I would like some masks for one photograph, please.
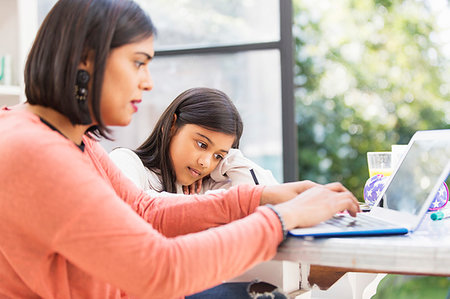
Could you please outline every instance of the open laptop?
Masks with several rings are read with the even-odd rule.
[[[399,164],[387,181],[370,212],[357,214],[357,218],[346,214],[337,214],[331,219],[309,228],[300,228],[291,230],[289,234],[293,236],[304,237],[310,236],[317,237],[357,236],[404,234],[417,230],[440,186],[446,179],[450,171],[450,130],[417,131],[410,140],[408,147]]]

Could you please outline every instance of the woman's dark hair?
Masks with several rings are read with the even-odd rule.
[[[169,148],[172,136],[177,132],[170,129],[174,124],[176,131],[187,124],[194,124],[213,131],[235,136],[235,140],[232,146],[234,148],[238,148],[243,129],[243,124],[240,116],[235,106],[226,94],[219,90],[208,88],[192,88],[181,93],[167,108],[159,119],[152,132],[145,142],[134,151],[142,161],[145,167],[161,175],[162,179],[163,190],[157,191],[166,191],[176,193],[176,177],[170,156]]]
[[[75,94],[75,83],[79,64],[86,59],[88,54],[93,55],[94,71],[90,76],[92,83],[89,92],[93,116],[98,125],[90,129],[97,137],[102,136],[109,139],[110,130],[106,128],[101,118],[100,107],[100,100],[106,62],[111,50],[118,47],[143,40],[155,34],[156,31],[149,16],[134,1],[124,0],[58,0],[41,25],[27,59],[25,69],[25,92],[28,103],[52,108],[67,116],[73,124],[86,124],[87,109],[79,106]]]

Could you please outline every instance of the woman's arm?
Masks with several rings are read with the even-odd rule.
[[[127,179],[117,190],[129,188],[118,194],[112,186],[108,176],[116,171],[102,168],[99,160],[89,160],[91,153],[88,145],[84,154],[64,139],[61,146],[52,143],[40,149],[28,147],[25,153],[5,164],[7,159],[1,159],[5,169],[20,169],[20,171],[7,174],[21,179],[0,190],[2,201],[2,236],[9,238],[7,243],[2,242],[2,254],[12,257],[9,261],[18,266],[13,258],[22,259],[21,265],[27,265],[20,274],[33,288],[43,283],[36,279],[44,272],[42,267],[52,267],[52,278],[44,276],[42,281],[56,279],[55,275],[63,275],[59,278],[72,285],[79,284],[89,292],[93,282],[107,282],[133,296],[148,298],[172,298],[194,293],[217,284],[240,273],[258,262],[269,259],[273,256],[282,237],[277,217],[268,208],[260,208],[250,216],[227,225],[194,234],[190,234],[168,239],[156,231],[152,225],[145,221],[130,208],[134,203],[132,199],[149,199]],[[222,195],[229,202],[235,202],[234,206],[224,206],[220,197],[208,201],[207,207],[214,207],[214,215],[207,215],[210,211],[199,210],[197,205],[192,206],[180,205],[181,210],[176,206],[153,208],[152,204],[146,206],[138,204],[140,214],[148,217],[159,227],[189,231],[193,227],[200,227],[209,221],[219,223],[227,219],[244,217],[243,208],[239,206],[253,197],[259,199],[258,189],[244,188]],[[28,249],[20,254],[12,252],[17,247]],[[119,194],[126,195],[129,205],[119,198]],[[152,199],[148,202],[157,204],[158,200]],[[66,148],[71,148],[71,154],[67,154]],[[117,170],[118,181],[122,174]],[[22,238],[28,238],[24,246]],[[61,151],[51,148],[62,147]],[[194,214],[200,218],[191,219]]]
[[[173,194],[166,194],[163,197],[156,193],[150,195],[135,186],[126,176],[109,158],[104,149],[95,142],[89,140],[85,140],[86,144],[90,145],[86,148],[92,159],[101,166],[117,195],[121,198],[129,205],[145,220],[153,225],[155,229],[167,236],[175,236],[204,230],[211,227],[215,227],[241,218],[253,213],[260,203],[262,188],[239,188],[214,194],[198,196],[188,196]]]
[[[129,294],[140,297],[165,298],[191,294],[212,286],[239,274],[256,263],[273,257],[282,238],[281,225],[276,214],[266,207],[259,207],[251,215],[226,225],[193,234],[189,234],[170,239],[164,237],[138,215],[149,215],[156,225],[175,227],[181,229],[190,222],[223,221],[209,218],[189,219],[192,214],[206,214],[194,204],[190,208],[185,205],[160,207],[157,199],[150,199],[115,167],[103,169],[102,164],[110,160],[105,153],[97,159],[91,159],[93,153],[87,143],[85,154],[58,135],[57,141],[46,139],[44,144],[39,144],[40,137],[32,142],[28,139],[14,149],[10,141],[8,151],[0,158],[2,167],[10,171],[1,177],[6,181],[8,177],[20,178],[3,185],[0,191],[2,202],[2,228],[7,227],[8,231],[0,229],[9,240],[2,243],[2,253],[12,257],[18,256],[11,251],[18,247],[28,250],[19,256],[20,261],[25,255],[27,263],[20,277],[36,287],[36,278],[42,272],[42,266],[49,262],[49,257],[54,258],[52,266],[55,273],[69,273],[65,278],[85,287],[94,281],[108,282]],[[322,221],[334,212],[349,208],[355,210],[344,197],[350,198],[349,194],[331,190],[338,187],[311,188],[314,192],[306,192],[292,201],[277,207],[285,219],[288,228]],[[245,214],[250,200],[271,197],[275,200],[284,200],[301,188],[295,184],[261,187],[242,186],[217,196],[217,202],[209,198],[204,202],[212,202],[223,219],[237,218],[229,213]],[[238,206],[223,206],[221,199],[234,201]],[[29,238],[24,246],[23,237]],[[198,196],[197,201],[202,203],[202,197]],[[325,213],[315,213],[323,208]],[[125,203],[119,196],[126,197]],[[19,233],[12,234],[11,229]]]

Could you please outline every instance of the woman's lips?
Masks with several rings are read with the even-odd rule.
[[[143,101],[139,99],[140,100],[132,100],[131,103],[136,113],[138,110],[137,104],[138,104]]]

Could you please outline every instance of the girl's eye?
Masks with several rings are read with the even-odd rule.
[[[222,155],[218,154],[214,154],[215,159],[220,160],[224,158]]]
[[[207,148],[207,144],[200,141],[197,141],[198,146],[203,149],[206,149]]]

